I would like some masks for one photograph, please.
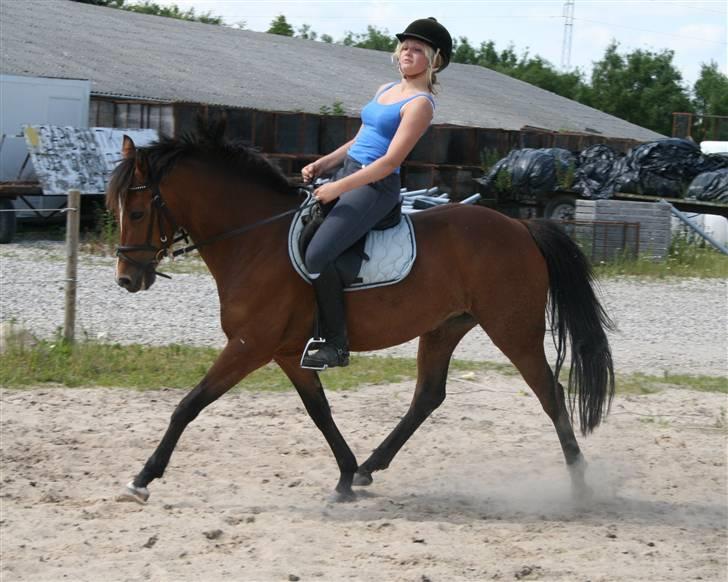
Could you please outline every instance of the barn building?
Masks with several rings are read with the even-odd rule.
[[[332,150],[353,136],[359,127],[358,113],[378,85],[399,78],[387,54],[382,52],[142,14],[62,0],[27,0],[1,3],[2,27],[0,38],[0,72],[15,75],[89,80],[92,86],[88,125],[123,128],[151,128],[173,135],[192,129],[199,113],[209,116],[226,114],[228,136],[248,141],[279,161],[284,170],[293,175],[308,161]],[[483,155],[503,155],[517,147],[561,147],[577,150],[595,143],[606,143],[621,150],[662,136],[656,133],[542,89],[482,67],[452,63],[442,75],[434,122],[402,168],[403,183],[410,188],[438,186],[460,198],[475,190],[472,178],[481,175]]]

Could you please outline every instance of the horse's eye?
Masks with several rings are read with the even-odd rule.
[[[133,220],[139,220],[144,216],[144,212],[142,211],[132,211],[130,214],[130,218]]]

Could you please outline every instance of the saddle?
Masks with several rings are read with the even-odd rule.
[[[364,289],[397,283],[409,274],[416,257],[416,244],[411,219],[401,213],[401,204],[397,204],[385,217],[376,224],[370,232],[355,243],[337,258],[335,265],[341,277],[346,291]],[[289,233],[289,255],[296,271],[309,283],[310,279],[303,261],[307,247],[326,215],[326,208],[317,203],[294,216]],[[310,195],[301,206],[304,207],[313,200]]]

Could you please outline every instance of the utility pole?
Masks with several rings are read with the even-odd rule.
[[[575,0],[566,0],[563,9],[563,16],[565,20],[564,25],[564,30],[562,48],[561,65],[562,71],[568,71],[570,68],[570,62],[572,42],[574,11]]]

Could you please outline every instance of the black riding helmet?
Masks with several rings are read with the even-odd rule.
[[[446,28],[442,25],[433,17],[413,21],[403,32],[395,35],[397,39],[401,42],[408,38],[412,38],[423,41],[435,49],[439,49],[443,61],[442,65],[437,72],[441,71],[448,66],[452,52],[452,39]]]

